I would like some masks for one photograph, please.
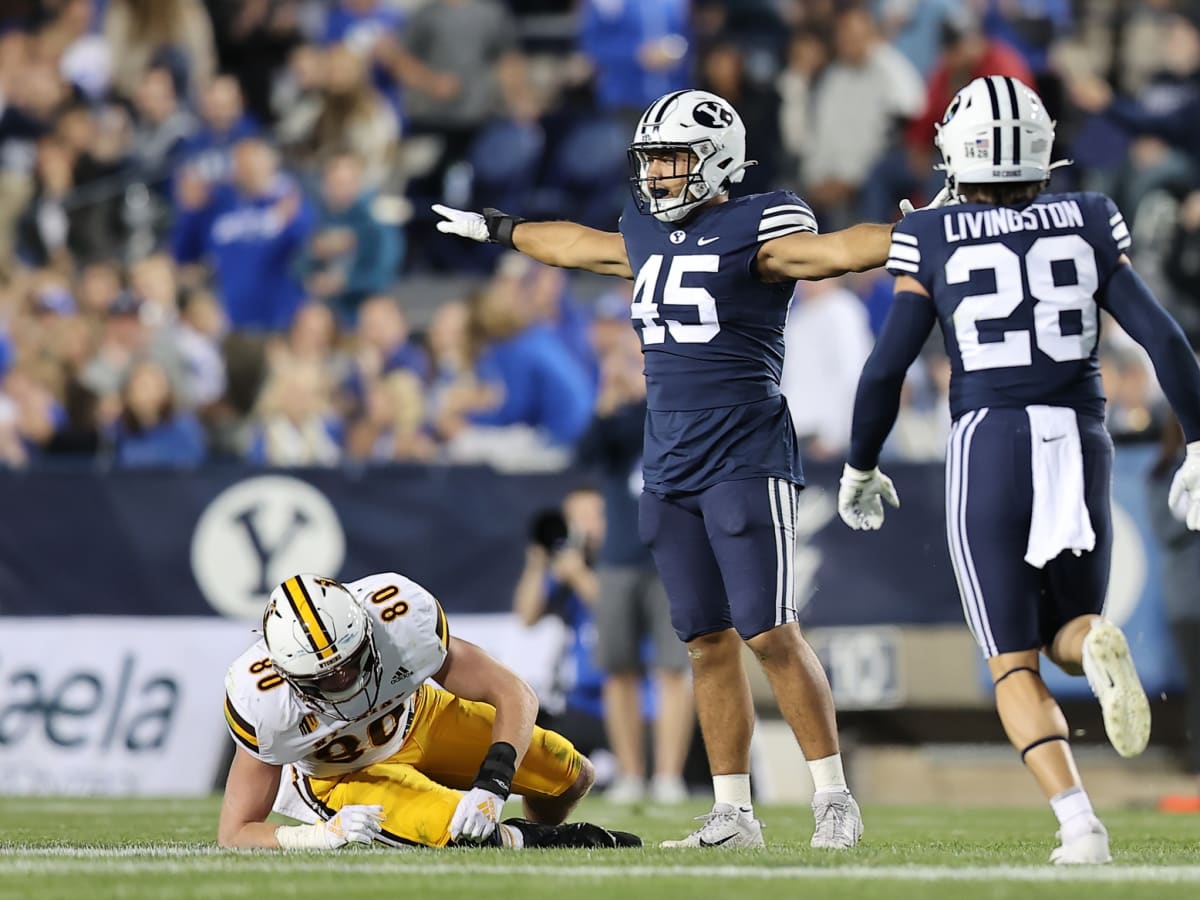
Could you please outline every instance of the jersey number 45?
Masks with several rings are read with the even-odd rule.
[[[649,257],[637,273],[630,316],[642,323],[641,333],[644,346],[664,343],[668,330],[672,339],[681,343],[708,343],[720,332],[715,298],[706,288],[682,285],[683,277],[690,273],[717,273],[719,266],[720,256],[715,254],[673,256],[665,281],[661,286],[661,303],[657,300],[664,257],[661,253]],[[661,316],[669,315],[669,311],[661,307],[693,307],[697,313],[698,323],[688,323],[665,317],[665,326],[659,320]]]
[[[1094,250],[1081,235],[1073,234],[1039,237],[1022,257],[1001,242],[961,246],[946,261],[945,274],[947,285],[967,284],[973,272],[994,271],[995,292],[966,295],[954,311],[953,322],[963,367],[967,371],[1032,365],[1032,341],[1029,329],[1005,330],[1000,340],[980,341],[979,321],[1006,319],[1016,311],[1028,294],[1033,299],[1034,336],[1038,350],[1058,363],[1088,358],[1095,346],[1098,332],[1096,296],[1098,275]],[[1073,264],[1074,283],[1056,283],[1067,278]],[[1068,334],[1063,325],[1074,320]],[[1064,316],[1077,311],[1077,318]]]

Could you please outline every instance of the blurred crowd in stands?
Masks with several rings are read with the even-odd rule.
[[[597,410],[644,402],[639,347],[628,322],[629,285],[553,271],[490,245],[469,246],[435,232],[430,202],[473,208],[489,204],[529,218],[564,217],[612,230],[627,195],[625,149],[641,109],[666,90],[699,85],[729,98],[747,123],[749,155],[759,160],[739,190],[795,189],[813,205],[824,230],[895,218],[898,198],[926,199],[939,187],[932,128],[955,90],[980,73],[1011,74],[1037,87],[1059,124],[1056,156],[1076,162],[1055,174],[1055,188],[1109,191],[1132,223],[1135,261],[1191,335],[1200,339],[1200,12],[1174,0],[873,0],[218,0],[6,0],[0,7],[0,467],[89,459],[104,467],[183,466],[236,458],[279,467],[408,461],[488,462],[513,469],[566,465]],[[891,278],[878,272],[799,288],[789,322],[786,386],[810,458],[841,458],[855,381],[889,303]],[[1143,354],[1109,326],[1102,361],[1117,439],[1157,439],[1163,406]],[[947,426],[947,361],[933,345],[910,376],[900,423],[888,448],[893,458],[941,459]]]

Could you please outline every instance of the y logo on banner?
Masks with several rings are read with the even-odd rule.
[[[345,536],[335,508],[319,490],[298,478],[280,475],[265,475],[241,480],[218,495],[201,514],[192,537],[191,560],[193,575],[210,606],[227,616],[257,620],[272,587],[296,572],[313,572],[336,576],[345,558]]]
[[[299,506],[292,509],[292,518],[283,534],[268,548],[257,525],[260,507],[257,503],[235,516],[234,520],[244,528],[246,536],[259,560],[260,579],[255,592],[266,595],[274,586],[274,582],[269,582],[267,576],[271,568],[272,559],[291,545],[300,532],[311,520]]]

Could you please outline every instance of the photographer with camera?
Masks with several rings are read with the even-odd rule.
[[[514,592],[514,611],[525,626],[533,626],[547,616],[559,617],[565,628],[563,649],[549,697],[540,697],[541,709],[538,720],[544,727],[550,722],[587,757],[609,745],[605,734],[602,689],[605,674],[594,663],[596,632],[591,610],[601,592],[593,565],[605,533],[604,501],[596,490],[582,486],[568,493],[560,508],[546,509],[532,519],[524,569]]]

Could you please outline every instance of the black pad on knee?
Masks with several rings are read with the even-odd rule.
[[[994,681],[993,688],[997,687],[1006,679],[1012,675],[1021,672],[1029,672],[1040,678],[1040,672],[1035,668],[1027,666],[1018,666],[1006,672]]]
[[[1044,744],[1056,741],[1068,742],[1068,737],[1060,735],[1052,735],[1037,739],[1024,748],[1021,752],[1021,759],[1024,764],[1026,755],[1034,749]]]

